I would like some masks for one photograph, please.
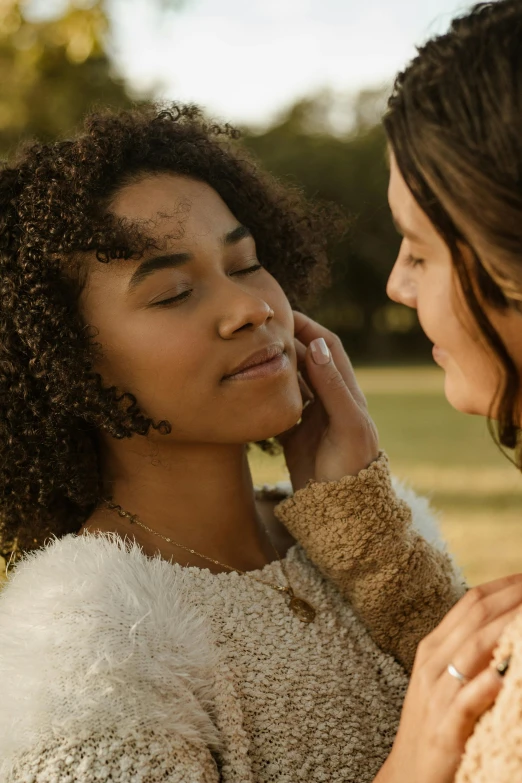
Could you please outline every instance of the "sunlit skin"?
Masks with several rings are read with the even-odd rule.
[[[272,534],[283,551],[290,539],[274,522],[267,510],[256,505],[246,455],[246,444],[282,433],[297,423],[302,411],[302,398],[298,382],[291,307],[279,284],[258,262],[254,240],[214,190],[205,183],[174,175],[149,175],[117,192],[110,209],[119,217],[141,222],[162,246],[137,261],[117,261],[105,265],[89,258],[89,277],[80,305],[86,322],[96,327],[103,352],[97,368],[106,383],[133,393],[145,415],[172,423],[172,433],[164,436],[151,429],[149,436],[118,440],[100,434],[101,467],[106,493],[157,531],[215,559],[244,570],[259,568],[275,557],[260,523],[260,513],[272,524]],[[158,539],[101,508],[90,517],[85,530],[112,530],[133,535],[149,554],[159,550],[163,556],[182,563],[223,570]],[[264,377],[225,377],[253,353],[274,344],[284,352]],[[142,263],[159,256],[171,256],[169,268],[158,268],[132,285],[131,280]]]
[[[445,372],[445,394],[451,405],[462,412],[486,416],[491,413],[502,376],[500,367],[470,315],[459,286],[448,247],[417,203],[403,178],[392,153],[390,157],[389,203],[396,225],[403,238],[398,256],[388,282],[387,293],[392,300],[416,309],[421,326],[429,339],[434,343],[433,357]],[[522,316],[514,310],[499,311],[484,303],[484,310],[518,367],[522,369]]]

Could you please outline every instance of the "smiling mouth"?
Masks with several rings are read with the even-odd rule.
[[[278,374],[288,368],[290,363],[286,352],[281,346],[273,346],[253,356],[241,365],[233,372],[223,377],[223,380],[235,380],[258,379],[270,377]]]

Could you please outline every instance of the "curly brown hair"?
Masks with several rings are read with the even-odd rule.
[[[0,171],[0,551],[4,556],[40,546],[51,533],[58,536],[78,531],[97,503],[100,487],[96,432],[103,430],[116,439],[147,434],[151,427],[168,434],[169,422],[155,422],[141,413],[136,398],[123,390],[105,386],[93,363],[100,346],[83,320],[77,303],[83,287],[81,253],[94,253],[101,263],[140,257],[152,241],[115,219],[107,208],[117,189],[145,173],[173,172],[206,182],[219,194],[239,221],[251,229],[261,262],[279,282],[295,307],[327,279],[327,241],[338,237],[342,229],[337,209],[308,203],[297,189],[285,186],[261,170],[236,141],[238,134],[232,127],[207,121],[197,107],[172,105],[165,110],[152,105],[118,113],[108,111],[90,114],[77,138],[48,144],[28,143]]]

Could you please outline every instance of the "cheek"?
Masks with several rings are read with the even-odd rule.
[[[185,318],[182,330],[169,310],[139,315],[117,317],[112,310],[105,319],[98,321],[98,339],[103,347],[103,356],[97,367],[106,384],[134,394],[143,413],[155,419],[168,419],[173,426],[173,437],[224,442],[246,442],[265,439],[286,430],[296,423],[302,411],[302,400],[297,378],[293,333],[294,327],[292,310],[288,299],[274,278],[269,276],[257,292],[274,311],[274,319],[266,324],[272,336],[284,339],[293,370],[272,384],[239,385],[221,388],[219,378],[226,362],[220,346],[211,339],[202,339],[202,330],[207,331],[200,318]]]
[[[487,416],[496,393],[500,379],[497,366],[471,317],[466,314],[466,304],[462,302],[450,285],[436,287],[435,283],[419,297],[419,320],[427,335],[434,344],[434,359],[445,372],[444,389],[447,400],[456,409],[464,413]]]
[[[121,319],[120,324],[125,323],[125,328],[119,328],[114,318],[105,330],[100,328],[100,341],[104,347],[100,371],[106,383],[114,384],[123,390],[131,392],[138,397],[140,406],[151,415],[165,416],[165,407],[172,408],[172,400],[183,401],[184,408],[188,400],[196,403],[198,397],[198,379],[202,374],[202,368],[208,365],[209,357],[204,354],[205,343],[187,327],[182,330],[173,326],[167,310],[142,319]]]

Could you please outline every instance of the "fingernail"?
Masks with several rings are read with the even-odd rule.
[[[496,670],[500,677],[504,677],[508,670],[510,665],[511,657],[508,657],[495,666]]]
[[[330,362],[331,356],[329,349],[324,339],[325,338],[317,338],[311,342],[310,347],[311,345],[312,357],[316,364],[322,365],[326,364]]]

